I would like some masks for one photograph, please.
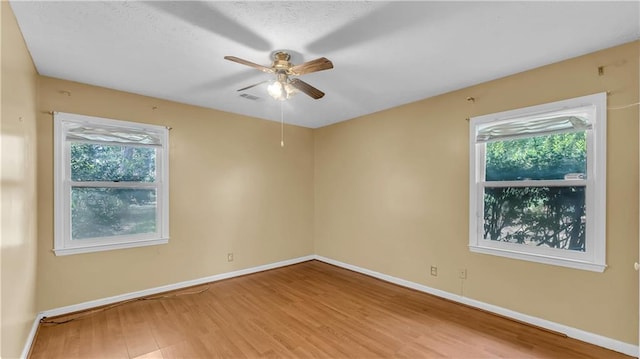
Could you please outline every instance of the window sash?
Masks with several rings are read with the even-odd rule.
[[[69,187],[89,187],[112,188],[151,189],[161,189],[161,182],[145,182],[107,181],[68,181]]]
[[[161,184],[162,167],[163,149],[162,147],[155,148],[155,160],[154,158],[155,173],[153,182],[119,180],[103,181],[90,180],[84,181],[76,181],[72,180],[73,176],[72,176],[70,163],[72,159],[71,148],[72,144],[79,143],[79,141],[66,141],[65,146],[65,154],[69,161],[68,171],[66,174],[66,179],[68,179],[72,182],[83,183],[90,183],[95,182],[106,183],[110,182],[115,183],[149,183],[151,184],[156,183]],[[148,146],[142,146],[131,144],[109,143],[104,143],[92,141],[83,141],[80,143],[89,144],[100,144],[112,146],[131,147],[150,147]]]
[[[539,261],[545,263],[545,259],[551,259],[555,261],[567,261],[576,263],[576,266],[587,267],[592,268],[587,264],[596,261],[594,249],[595,241],[593,237],[588,235],[585,237],[585,251],[573,251],[559,248],[539,247],[501,241],[496,241],[484,238],[484,204],[485,188],[508,187],[538,187],[525,184],[521,182],[536,182],[534,181],[517,181],[516,186],[505,186],[500,182],[495,182],[496,186],[485,183],[477,183],[476,196],[475,202],[479,205],[474,209],[476,228],[471,230],[476,239],[475,243],[470,245],[471,250],[476,252],[492,254],[497,254],[496,251],[501,252],[506,256],[529,260],[533,257],[539,258]],[[589,213],[590,203],[590,197],[585,192],[587,207],[587,234],[589,233],[589,226],[592,226],[593,214]],[[564,181],[560,180],[552,185],[565,186],[579,186],[574,182],[585,182],[585,180],[570,180]],[[598,270],[599,267],[595,266],[590,270]],[[489,250],[484,250],[481,248],[488,248]]]
[[[68,238],[64,238],[67,240],[66,247],[70,248],[105,245],[130,242],[133,243],[143,240],[151,240],[161,237],[163,232],[162,223],[162,206],[164,199],[159,194],[162,189],[160,185],[127,185],[121,186],[108,182],[95,182],[88,185],[84,182],[77,183],[77,186],[70,182],[67,187],[66,192],[68,195],[68,202],[66,205],[66,212],[69,218]],[[71,234],[72,224],[71,220],[72,214],[71,204],[72,192],[74,188],[108,188],[131,189],[156,189],[156,194],[155,231],[136,234],[117,235],[85,238],[81,239],[73,239]]]
[[[532,180],[510,181],[483,181],[479,182],[480,186],[484,188],[491,187],[491,188],[512,187],[554,187],[577,186],[587,186],[587,180],[583,179],[569,179],[567,180]]]
[[[490,211],[494,209],[500,214],[499,218],[506,218],[502,216],[510,213],[516,216],[509,219],[515,220],[508,223],[499,221],[495,222],[489,221],[488,223],[486,217],[487,213],[486,209],[488,191],[499,190],[488,198],[500,199],[494,195],[500,195],[502,189],[512,189],[516,191],[522,188],[533,189],[543,189],[542,193],[533,191],[535,198],[541,200],[553,198],[560,201],[554,205],[550,205],[549,209],[554,209],[559,211],[554,214],[560,214],[563,220],[570,219],[574,219],[569,221],[573,226],[578,225],[581,227],[585,224],[579,219],[576,221],[576,215],[580,214],[581,210],[576,207],[574,208],[580,212],[560,211],[564,207],[565,211],[572,205],[582,205],[586,211],[587,186],[578,186],[571,184],[567,184],[563,186],[530,186],[522,187],[486,186],[481,190],[482,196],[482,226],[480,226],[482,232],[478,234],[482,239],[495,242],[497,239],[486,238],[487,233],[495,235],[497,234],[495,230],[499,228],[499,242],[510,242],[504,240],[503,233],[512,235],[519,231],[509,231],[514,228],[525,229],[525,232],[520,232],[523,236],[520,239],[538,241],[540,233],[535,233],[529,232],[532,223],[528,223],[521,220],[527,216],[532,216],[541,217],[552,221],[536,228],[545,230],[553,229],[558,230],[555,234],[567,234],[566,229],[562,229],[558,226],[558,222],[553,223],[553,217],[550,217],[548,212],[544,211],[542,217],[540,212],[536,213],[535,208],[540,209],[541,203],[528,202],[533,207],[534,211],[529,213],[524,207],[517,207],[521,203],[520,198],[514,197],[505,199],[503,197],[504,202],[496,201],[500,206],[491,207]],[[512,211],[515,207],[515,212],[511,211],[502,213],[501,207],[506,204]],[[486,225],[497,224],[503,224],[495,228],[491,228],[487,231]],[[540,195],[548,191],[552,197],[545,197]],[[562,250],[576,250],[567,248],[556,248]],[[581,215],[589,215],[585,210]],[[529,196],[526,192],[521,194],[525,196]],[[580,236],[572,239],[580,240]],[[586,248],[587,241],[583,239]],[[518,243],[518,245],[523,245],[523,243]],[[493,216],[497,213],[492,212]],[[545,203],[544,207],[548,207]],[[574,243],[574,245],[582,242]]]

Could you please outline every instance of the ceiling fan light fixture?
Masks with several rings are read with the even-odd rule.
[[[287,99],[288,98],[288,94],[285,88],[285,85],[281,82],[275,80],[271,82],[267,88],[267,92],[268,92],[270,96],[277,100],[283,101]]]
[[[289,98],[298,92],[296,88],[292,86],[289,82],[287,82],[284,84],[284,88],[287,94],[287,98]]]
[[[268,92],[270,96],[277,100],[283,101],[288,99],[296,93],[297,93],[297,89],[289,83],[288,79],[286,77],[271,81],[267,88],[267,92]]]

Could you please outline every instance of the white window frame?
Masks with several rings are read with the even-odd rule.
[[[54,252],[57,256],[163,244],[169,243],[169,160],[168,131],[167,127],[68,113],[54,112]],[[90,128],[108,132],[115,130],[120,133],[141,134],[149,134],[154,137],[156,152],[156,181],[152,183],[133,183],[95,182],[101,187],[152,188],[156,190],[156,231],[152,233],[92,238],[77,240],[71,240],[71,190],[73,186],[81,183],[71,181],[71,142],[68,138],[69,129],[84,125]],[[110,144],[131,145],[136,146],[134,142],[123,143],[113,142]],[[88,140],[87,143],[103,143],[105,142]],[[139,144],[144,145],[143,139]]]
[[[469,130],[470,148],[470,172],[469,191],[470,195],[469,218],[469,247],[472,252],[494,255],[510,258],[597,272],[603,272],[606,267],[606,102],[606,92],[566,100],[486,115],[471,118]],[[548,248],[483,239],[484,213],[485,161],[485,143],[477,140],[479,126],[490,123],[509,122],[538,118],[569,113],[578,109],[586,109],[591,114],[589,120],[591,129],[586,130],[587,150],[587,179],[503,181],[502,186],[525,186],[529,183],[536,186],[585,185],[586,224],[585,233],[585,252]],[[495,187],[496,182],[492,182],[491,187]]]

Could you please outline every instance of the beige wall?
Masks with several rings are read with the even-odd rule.
[[[467,117],[610,90],[609,106],[619,106],[638,101],[638,43],[633,43],[316,130],[287,126],[287,146],[279,148],[279,125],[275,123],[46,77],[37,77],[8,4],[2,2],[2,357],[15,357],[21,350],[36,312],[311,254],[318,254],[626,342],[638,343],[638,276],[630,269],[638,254],[638,107],[609,111],[608,145],[608,269],[602,274],[468,253],[468,170]],[[170,126],[171,239],[168,245],[57,257],[51,251],[53,240],[52,117],[41,111],[62,111]],[[468,280],[456,279],[459,267],[468,269]],[[428,276],[429,265],[439,266],[439,277]],[[235,252],[235,262],[226,262],[226,253]],[[597,76],[598,65],[605,65],[605,76]],[[466,101],[467,95],[477,98],[475,103]]]
[[[14,358],[19,356],[22,351],[36,315],[36,186],[36,128],[37,74],[9,4],[2,0],[1,7],[1,139],[1,234],[0,245],[1,293],[0,297],[1,307],[0,315],[1,323],[0,358]]]
[[[638,343],[638,274],[631,268],[638,255],[638,106],[608,111],[607,186],[607,268],[604,274],[470,253],[468,249],[468,123],[464,118],[611,90],[608,102],[610,108],[638,102],[638,77],[639,43],[635,42],[381,112],[316,130],[315,135],[315,252],[320,255],[436,288],[629,343]],[[457,272],[461,268],[468,269],[468,280],[458,279]],[[430,277],[428,267],[438,265],[438,277]],[[597,66],[605,65],[605,76],[598,76]],[[469,96],[476,98],[475,104],[465,99]]]
[[[212,110],[41,76],[39,80],[39,106],[40,110],[67,112],[170,126],[170,243],[165,245],[56,257],[51,251],[53,244],[53,200],[52,115],[39,112],[38,125],[38,221],[39,225],[38,270],[38,310],[45,310],[260,265],[313,254],[313,134],[311,129],[286,125],[286,147],[280,148],[280,124]],[[235,253],[234,262],[227,262],[227,252]]]

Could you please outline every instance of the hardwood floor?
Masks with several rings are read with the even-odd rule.
[[[170,293],[155,299],[134,301],[88,313],[46,319],[60,321],[77,318],[63,324],[41,324],[29,358],[258,358],[290,357],[376,358],[629,358],[628,356],[529,326],[317,261],[311,261]]]

